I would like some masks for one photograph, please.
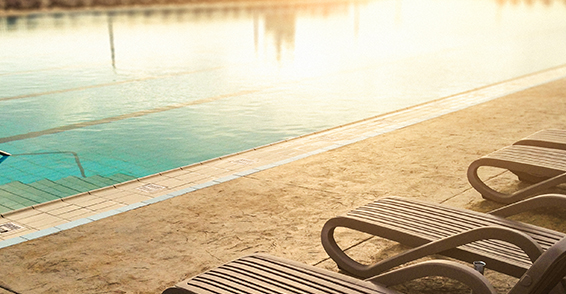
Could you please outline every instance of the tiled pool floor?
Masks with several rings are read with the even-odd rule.
[[[412,107],[319,132],[199,163],[182,167],[126,182],[3,214],[0,220],[0,248],[23,242],[101,219],[110,216],[184,194],[206,187],[218,184],[343,146],[437,117],[535,86],[566,77],[566,65],[462,93]]]

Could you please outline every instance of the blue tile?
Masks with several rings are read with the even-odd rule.
[[[213,181],[209,181],[209,182],[204,183],[193,186],[190,188],[194,188],[195,190],[202,189],[208,187],[213,186],[219,183]]]
[[[120,212],[124,212],[135,209],[148,205],[149,204],[142,202],[137,203],[132,204],[116,209],[116,210]]]
[[[282,165],[290,163],[295,161],[298,160],[294,158],[290,158],[288,159],[282,160],[275,163],[277,165]]]
[[[21,237],[16,237],[9,239],[0,241],[0,248],[3,248],[14,245],[24,242],[28,241],[28,240]]]
[[[168,199],[175,197],[176,196],[174,196],[167,194],[166,195],[162,195],[154,198],[142,201],[142,203],[151,204],[157,203],[165,200]]]
[[[277,164],[266,164],[268,165],[264,165],[256,168],[255,169],[259,170],[259,171],[268,169],[278,166]]]
[[[54,227],[60,230],[65,230],[69,229],[86,224],[91,222],[93,221],[87,218],[84,218],[76,220],[60,225]]]
[[[196,189],[192,187],[187,188],[183,189],[167,194],[168,195],[172,195],[173,197],[178,196],[195,191]]]
[[[30,240],[38,238],[62,231],[55,227],[51,227],[51,228],[46,229],[31,233],[21,236],[21,237],[25,239]]]
[[[254,169],[250,169],[245,171],[235,173],[235,175],[238,175],[242,177],[245,176],[253,174],[258,172],[261,170]]]
[[[236,179],[240,177],[239,175],[230,175],[225,177],[224,177],[213,180],[214,182],[221,183],[229,181]]]
[[[121,211],[115,210],[111,210],[109,211],[108,211],[91,216],[87,217],[87,219],[94,221],[106,218],[117,214],[121,213]]]

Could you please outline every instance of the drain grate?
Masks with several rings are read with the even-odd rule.
[[[161,190],[166,188],[166,187],[155,184],[152,184],[150,183],[137,188],[137,189],[142,191],[145,192],[150,193]]]
[[[8,233],[8,232],[20,229],[24,228],[23,227],[15,224],[13,223],[6,223],[1,225],[0,226],[0,234],[4,233]]]

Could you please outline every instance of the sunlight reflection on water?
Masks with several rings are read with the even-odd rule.
[[[46,14],[0,18],[0,90],[0,149],[13,153],[26,153],[69,150],[81,155],[87,175],[107,175],[120,172],[138,177],[369,117],[502,81],[566,63],[566,1],[511,2],[484,0],[383,0],[379,1],[337,1],[330,3],[248,3],[190,6],[148,10],[144,9]],[[15,180],[29,182],[44,178],[55,180],[77,172],[63,160],[55,163],[50,157],[14,158],[0,164],[0,184]],[[68,131],[54,132],[69,125]]]

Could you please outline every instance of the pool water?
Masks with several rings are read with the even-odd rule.
[[[366,1],[238,3],[105,11],[36,14],[0,18],[0,150],[14,154],[0,162],[0,185],[16,182],[27,184],[48,179],[54,182],[63,178],[126,175],[124,179],[140,177],[370,117],[566,64],[566,1],[425,0]]]

